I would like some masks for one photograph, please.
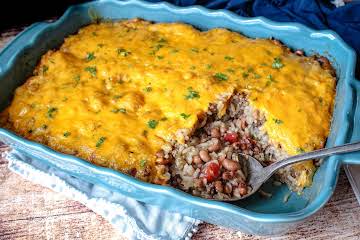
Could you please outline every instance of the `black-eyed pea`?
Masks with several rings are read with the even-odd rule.
[[[207,162],[211,159],[209,154],[207,150],[200,150],[199,155],[202,161],[203,160],[205,162]]]
[[[224,189],[223,186],[222,182],[220,181],[216,181],[214,184],[215,188],[217,192],[222,193]]]
[[[226,169],[230,171],[235,171],[240,169],[240,164],[237,162],[232,160],[226,159],[222,162],[222,166]]]

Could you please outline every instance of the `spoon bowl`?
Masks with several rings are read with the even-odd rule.
[[[358,151],[360,150],[360,142],[351,143],[343,145],[330,148],[326,148],[304,153],[280,160],[264,168],[258,160],[251,156],[239,153],[239,156],[245,160],[247,164],[244,165],[247,167],[248,176],[247,179],[247,183],[250,187],[251,191],[250,191],[245,195],[238,197],[234,197],[230,199],[222,199],[218,201],[231,202],[241,200],[246,198],[252,195],[259,190],[259,189],[275,172],[284,167],[300,162],[308,160],[321,158],[326,157],[337,154],[341,154]]]

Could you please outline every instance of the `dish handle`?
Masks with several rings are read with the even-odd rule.
[[[354,106],[352,122],[352,132],[350,138],[350,142],[353,142],[360,141],[360,81],[356,79],[353,80],[351,84],[353,95]],[[360,165],[360,150],[359,152],[355,152],[346,154],[342,156],[341,157],[341,163],[344,164],[353,164]]]

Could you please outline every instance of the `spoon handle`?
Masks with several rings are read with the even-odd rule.
[[[330,156],[336,154],[341,154],[358,151],[360,150],[360,142],[354,142],[356,143],[351,143],[343,145],[330,148],[326,148],[313,151],[293,156],[276,162],[264,168],[266,169],[266,173],[272,175],[273,173],[279,169],[292,164],[307,160],[320,158]]]

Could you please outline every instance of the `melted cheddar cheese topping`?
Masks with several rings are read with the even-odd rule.
[[[177,23],[152,24],[145,21],[132,20],[116,22],[105,22],[84,27],[76,34],[67,38],[59,50],[49,52],[43,56],[33,76],[22,86],[18,88],[10,107],[4,111],[2,115],[10,129],[30,139],[44,143],[57,150],[79,156],[95,163],[135,175],[143,180],[152,181],[157,173],[153,169],[155,159],[154,155],[165,143],[174,140],[183,141],[183,135],[192,131],[200,116],[206,112],[210,103],[224,103],[236,91],[244,91],[248,93],[250,104],[264,113],[267,120],[264,127],[272,141],[279,143],[290,154],[312,150],[323,146],[329,131],[336,82],[330,71],[324,69],[313,58],[296,56],[284,47],[266,39],[249,39],[237,33],[222,29],[214,29],[204,32],[199,31],[188,25]],[[313,168],[312,163],[308,163],[299,167]]]

